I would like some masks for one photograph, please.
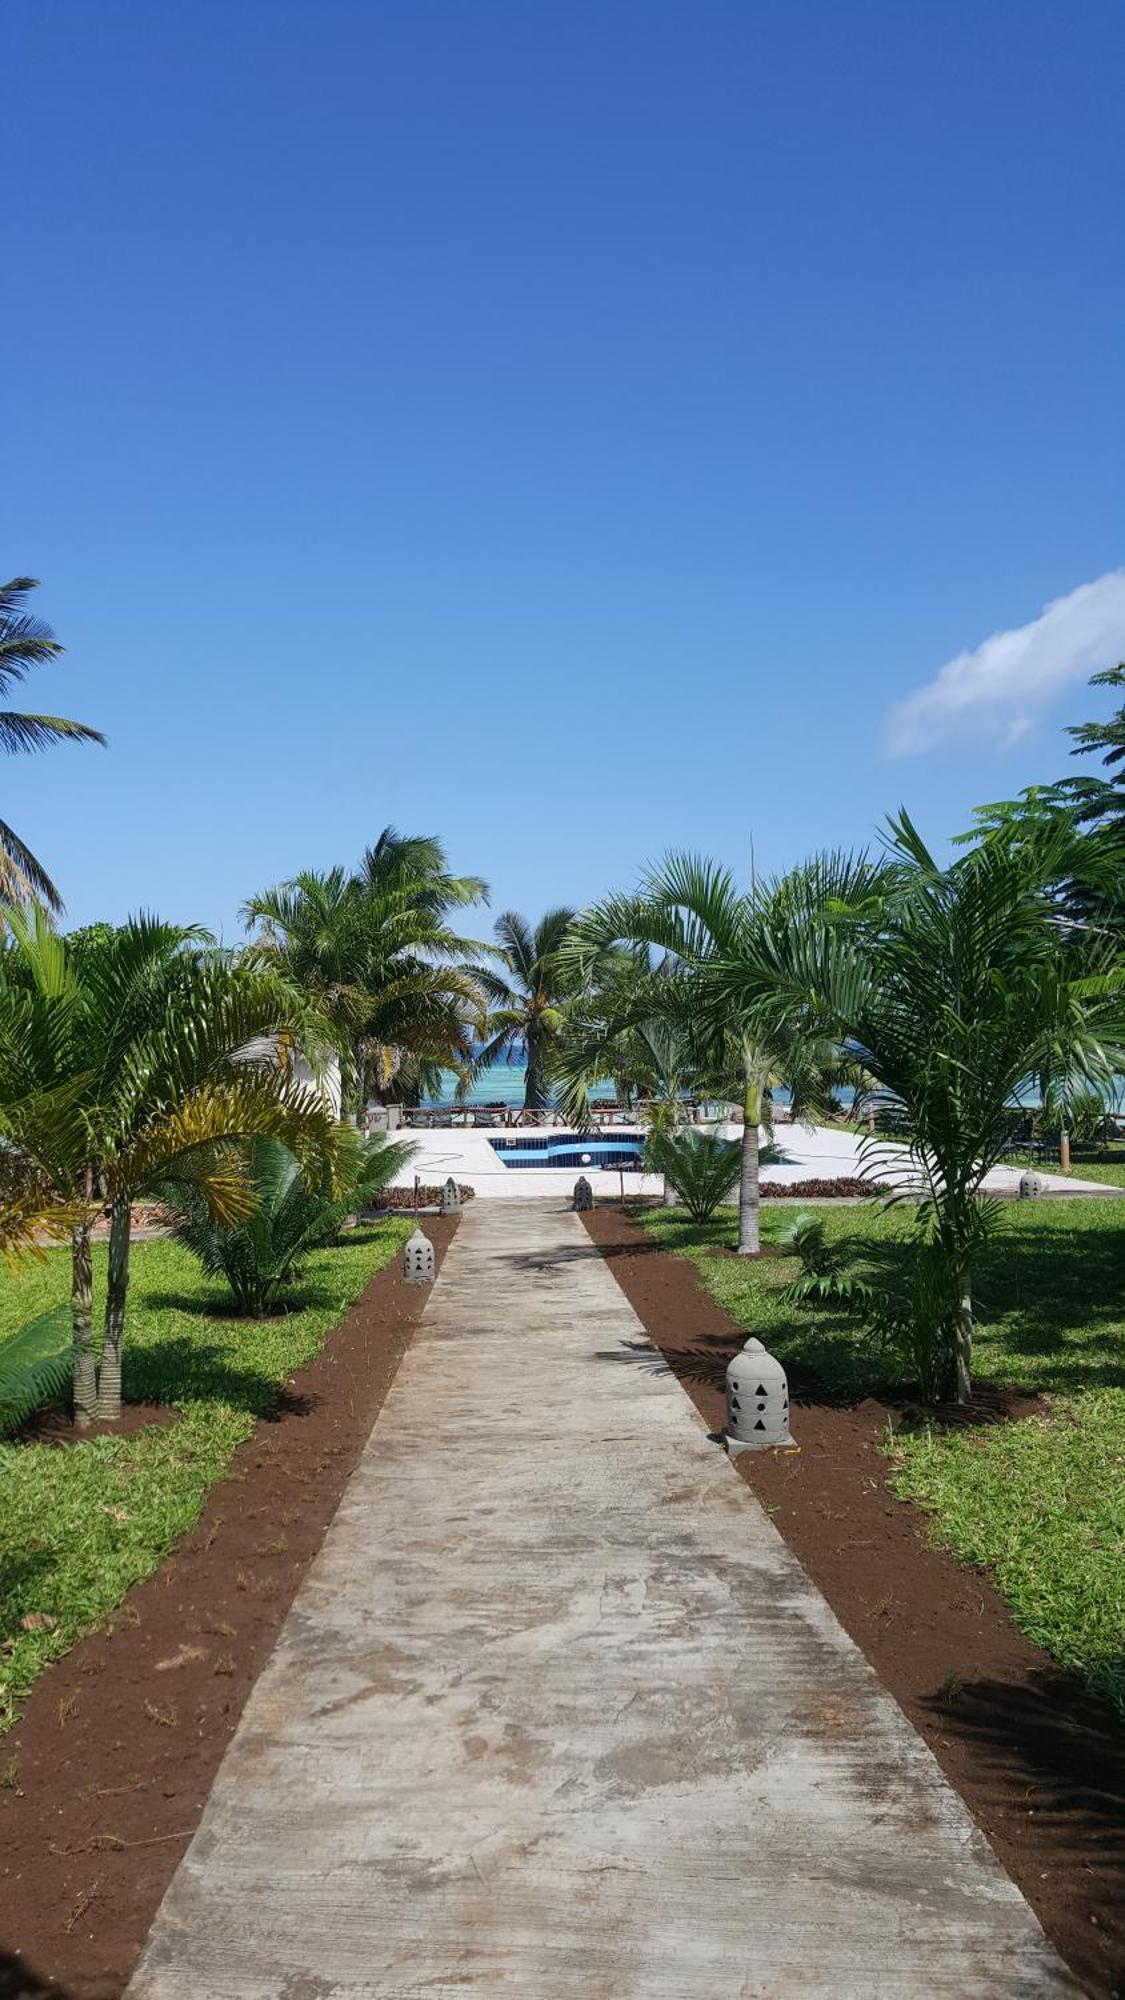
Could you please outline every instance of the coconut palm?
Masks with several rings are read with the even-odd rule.
[[[117,931],[104,927],[63,939],[37,904],[30,913],[15,912],[0,960],[0,1140],[25,1163],[28,1173],[76,1213],[71,1232],[75,1416],[78,1423],[119,1414],[130,1247],[130,1203],[174,1178],[196,1184],[217,1219],[234,1221],[249,1212],[253,1199],[230,1141],[262,1134],[280,1139],[318,1174],[332,1147],[333,1123],[315,1092],[296,1084],[277,1054],[279,1038],[296,1039],[315,1054],[322,1026],[299,989],[288,986],[274,970],[216,953],[193,931],[141,917]],[[92,1337],[91,1227],[105,1205],[110,1213],[109,1269],[101,1366],[96,1367]]]
[[[479,942],[461,937],[446,920],[450,911],[485,899],[487,887],[479,878],[450,875],[441,844],[429,836],[401,836],[387,827],[352,874],[340,866],[326,872],[307,871],[250,899],[242,913],[260,954],[305,989],[336,1028],[347,1060],[347,1090],[358,1108],[369,1095],[408,1097],[435,1067],[468,1063],[481,1016],[481,995],[466,960],[481,949]]]
[[[566,1005],[578,991],[576,978],[561,954],[574,917],[572,909],[561,907],[548,911],[534,927],[520,912],[506,911],[495,922],[496,945],[489,949],[495,964],[473,968],[488,1004],[484,1043],[476,1055],[471,1074],[475,1076],[499,1060],[523,1053],[526,1058],[524,1108],[544,1109],[554,1075]]]
[[[356,876],[370,889],[382,891],[393,888],[408,890],[414,908],[425,908],[438,917],[452,910],[488,902],[489,884],[479,876],[454,876],[449,870],[443,843],[436,836],[402,835],[391,825],[384,828],[373,845],[365,851]]]
[[[708,968],[715,1003],[735,1010],[752,1033],[756,1022],[843,1037],[868,1078],[862,1099],[911,1140],[919,1241],[932,1325],[925,1329],[937,1359],[926,1371],[935,1390],[970,1398],[974,1321],[972,1269],[996,1220],[996,1206],[982,1195],[982,1183],[1005,1146],[1007,1112],[1022,1083],[1037,1078],[1045,1102],[1056,1104],[1106,1085],[1125,1063],[1125,974],[1113,943],[1089,928],[1060,921],[1053,893],[1058,881],[1081,878],[1094,884],[1112,868],[1112,844],[1104,853],[1060,814],[1005,841],[995,833],[944,868],[938,865],[904,812],[890,825],[890,865],[874,895],[856,896],[824,862],[796,872],[777,889],[770,920],[738,939]]]
[[[25,610],[26,596],[38,586],[36,579],[20,577],[0,586],[0,698],[37,666],[48,664],[64,651],[48,626]],[[36,895],[57,911],[61,906],[60,895],[39,861],[8,825],[0,819],[0,902],[17,903]],[[101,733],[87,725],[56,716],[0,709],[0,749],[9,754],[35,752],[62,740],[105,742]]]

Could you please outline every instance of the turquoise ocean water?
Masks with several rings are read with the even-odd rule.
[[[467,1097],[468,1104],[501,1103],[506,1106],[522,1106],[524,1095],[526,1066],[524,1061],[497,1063],[486,1072]],[[445,1070],[442,1077],[442,1088],[438,1095],[425,1100],[427,1104],[451,1103],[457,1086],[455,1072]],[[1029,1084],[1015,1094],[1014,1102],[1022,1106],[1034,1106],[1038,1101],[1038,1092]],[[598,1085],[596,1094],[602,1098],[610,1098],[614,1095],[612,1083]],[[1125,1100],[1125,1079],[1123,1079],[1118,1101],[1107,1108],[1118,1109]],[[783,1104],[788,1101],[788,1092],[780,1089],[776,1094],[776,1101]],[[850,1102],[851,1090],[841,1089],[839,1095],[842,1102]]]
[[[524,1062],[507,1062],[494,1064],[468,1094],[466,1101],[470,1104],[492,1104],[501,1103],[506,1106],[522,1106],[524,1098],[526,1066]],[[442,1086],[438,1095],[426,1099],[426,1103],[450,1103],[455,1095],[456,1077],[453,1071],[444,1071],[442,1077]],[[612,1095],[612,1086],[608,1086],[598,1095]]]

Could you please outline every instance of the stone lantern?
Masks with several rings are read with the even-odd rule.
[[[1019,1183],[1019,1199],[1025,1199],[1036,1197],[1043,1193],[1043,1182],[1039,1175],[1029,1169],[1022,1173]]]
[[[573,1209],[578,1212],[593,1210],[595,1204],[592,1186],[589,1180],[583,1174],[575,1184],[573,1194]]]
[[[734,1458],[742,1452],[794,1444],[789,1429],[789,1400],[786,1374],[780,1362],[752,1336],[730,1363],[726,1372],[727,1415],[725,1436],[729,1455]]]
[[[407,1283],[418,1284],[432,1283],[435,1276],[435,1258],[433,1244],[417,1226],[404,1247],[404,1276]]]
[[[453,1176],[449,1176],[442,1188],[440,1200],[440,1212],[444,1214],[461,1213],[462,1203],[458,1184]]]

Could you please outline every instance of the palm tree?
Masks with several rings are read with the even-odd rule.
[[[401,836],[387,827],[352,875],[341,866],[325,872],[307,871],[250,899],[242,912],[259,954],[304,988],[336,1028],[346,1054],[348,1094],[358,1109],[369,1094],[409,1096],[432,1067],[469,1062],[483,1002],[467,960],[481,945],[458,934],[447,921],[448,911],[485,899],[488,887],[478,878],[450,875],[441,844],[430,836]]]
[[[1114,855],[1059,814],[1006,839],[996,832],[942,869],[904,812],[890,825],[891,864],[874,894],[840,888],[839,871],[821,862],[779,884],[770,921],[736,942],[710,969],[714,999],[747,1021],[839,1036],[866,1074],[865,1101],[910,1137],[924,1294],[932,1302],[933,1388],[970,1400],[974,1326],[972,1269],[998,1213],[981,1185],[1004,1149],[1007,1113],[1022,1083],[1037,1077],[1045,1103],[1057,1104],[1107,1084],[1125,1061],[1125,973],[1112,940],[1060,919],[1052,890],[1063,879],[1097,882],[1112,870]]]
[[[303,995],[271,970],[202,947],[200,933],[144,918],[63,939],[37,904],[29,914],[13,911],[8,939],[0,954],[0,1141],[24,1163],[25,1172],[71,1210],[72,1311],[75,1421],[119,1415],[132,1201],[176,1178],[197,1185],[218,1220],[238,1221],[253,1204],[233,1142],[261,1134],[281,1139],[317,1174],[331,1155],[335,1125],[314,1092],[295,1083],[276,1055],[277,1038],[291,1037],[316,1050],[319,1024]],[[109,1270],[101,1367],[96,1367],[92,1336],[91,1224],[105,1205],[110,1213]]]
[[[495,922],[496,946],[489,948],[498,968],[478,966],[473,970],[490,1007],[484,1027],[486,1040],[474,1059],[472,1074],[478,1074],[500,1059],[523,1051],[526,1057],[524,1109],[543,1109],[547,1104],[567,1002],[577,992],[577,982],[561,954],[575,914],[570,908],[560,907],[547,912],[534,927],[519,912],[506,911]]]
[[[752,1032],[731,1004],[716,1004],[710,975],[717,962],[738,958],[768,908],[768,892],[762,888],[740,891],[728,871],[697,856],[674,854],[647,875],[635,895],[613,895],[578,918],[566,955],[568,966],[589,975],[603,953],[623,942],[643,943],[659,951],[675,975],[678,1010],[690,1020],[703,1066],[721,1076],[736,1067],[743,1119],[739,1183],[738,1254],[760,1253],[760,1126],[769,1119],[770,1092],[778,1083],[790,1083],[796,1113],[820,1101],[829,1050],[792,1032],[785,1023],[768,1024],[763,1009]]]
[[[53,1193],[49,1181],[12,1147],[0,1141],[0,1262],[12,1269],[29,1256],[42,1257],[44,1241],[65,1241],[82,1213],[82,1204],[64,1205]]]
[[[357,876],[370,889],[407,888],[414,908],[425,908],[440,917],[452,909],[488,903],[489,886],[481,876],[455,876],[449,871],[443,843],[436,836],[400,835],[395,827],[387,825],[363,856]]]
[[[36,579],[20,577],[0,586],[0,698],[37,666],[48,664],[64,651],[48,626],[27,612],[23,605],[30,591],[38,587]],[[61,898],[46,871],[10,826],[0,819],[0,902],[17,903],[36,895],[56,911],[61,908]],[[62,740],[105,742],[100,732],[86,725],[57,716],[0,710],[0,749],[9,754],[34,752]]]
[[[702,1045],[692,1013],[690,989],[666,963],[652,969],[646,952],[634,949],[610,955],[600,963],[590,991],[567,1007],[557,1058],[560,1116],[583,1131],[591,1124],[590,1093],[603,1079],[612,1078],[618,1103],[626,1106],[638,1097],[646,1100],[645,1120],[650,1134],[674,1135],[686,1117],[686,1099],[698,1089],[725,1095],[729,1077],[717,1081],[713,1069],[713,1049]],[[673,1206],[675,1191],[665,1176],[664,1201]]]

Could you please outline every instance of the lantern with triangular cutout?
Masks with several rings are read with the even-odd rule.
[[[404,1246],[404,1276],[407,1283],[416,1284],[429,1284],[435,1280],[435,1256],[433,1244],[417,1225]]]
[[[727,1414],[725,1437],[729,1454],[733,1457],[744,1451],[793,1445],[789,1427],[789,1400],[786,1374],[780,1362],[752,1336],[730,1363],[726,1372]]]

